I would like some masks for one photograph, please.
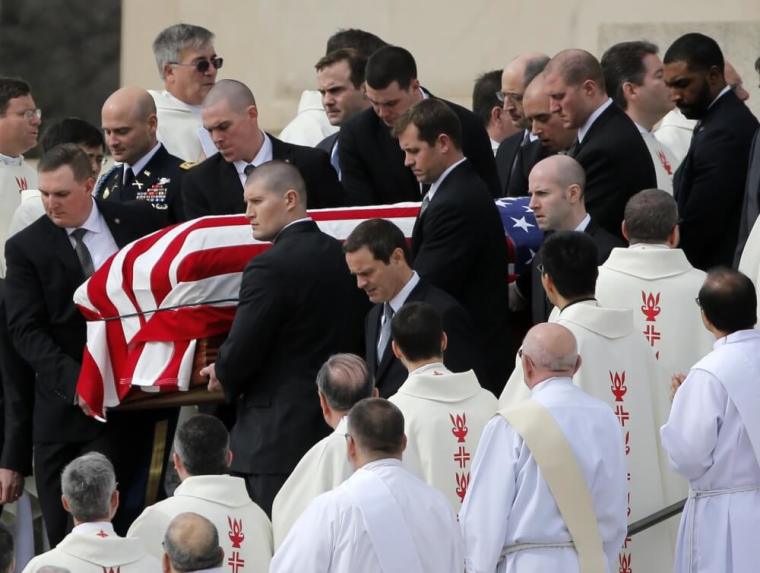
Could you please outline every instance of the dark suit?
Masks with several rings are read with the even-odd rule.
[[[736,247],[751,145],[758,122],[746,106],[731,90],[717,100],[702,119],[693,136],[689,151],[674,175],[674,196],[678,204],[680,219],[680,245],[693,267],[705,270],[717,265],[732,265]]]
[[[450,172],[440,185],[426,210],[419,216],[414,226],[412,240],[413,266],[421,276],[448,293],[462,305],[472,318],[477,338],[486,361],[485,373],[481,382],[483,386],[498,395],[506,381],[510,366],[504,350],[508,342],[508,267],[506,241],[500,216],[487,188],[467,159]]]
[[[283,230],[276,238],[272,247],[249,262],[243,274],[238,307],[228,338],[220,348],[216,365],[216,374],[222,385],[228,402],[237,401],[237,421],[231,433],[232,471],[247,478],[253,499],[269,513],[274,495],[300,459],[312,445],[327,434],[329,429],[323,420],[315,385],[316,373],[327,358],[337,352],[360,352],[362,347],[362,322],[367,306],[366,300],[349,273],[339,241],[321,232],[313,221],[295,223]],[[269,476],[263,481],[256,476]]]
[[[500,197],[507,196],[507,191],[512,173],[516,164],[517,157],[525,137],[525,130],[521,130],[503,140],[498,147],[495,159],[500,186]]]
[[[218,152],[187,171],[182,182],[182,194],[186,220],[208,215],[238,214],[245,212],[244,190],[234,164],[226,161]],[[307,191],[307,205],[309,209],[324,208],[340,206],[345,204],[344,192],[329,161],[329,156],[320,150],[308,147],[290,144],[269,135],[272,146],[272,158],[290,163],[298,168],[305,182]]]
[[[444,363],[451,371],[460,372],[474,369],[481,373],[484,359],[474,341],[475,337],[470,317],[461,305],[447,293],[421,278],[419,283],[413,288],[405,302],[427,302],[440,314],[448,340],[448,345],[444,355]],[[381,323],[383,304],[375,304],[367,315],[365,323],[365,354],[370,374],[374,379],[381,397],[387,398],[395,394],[408,375],[406,368],[393,354],[389,342],[382,356],[381,362],[377,365],[377,346]]]
[[[391,131],[376,114],[372,108],[362,111],[343,125],[339,133],[339,146],[338,151],[342,173],[342,181],[352,204],[376,205],[410,201],[421,201],[420,185],[409,168],[404,165],[404,154],[397,139],[392,136]],[[497,198],[499,186],[490,140],[480,119],[471,112],[453,103],[445,102],[459,118],[462,128],[462,142],[463,152],[486,184],[492,196]]]
[[[134,174],[134,179],[128,189],[123,188],[124,174],[124,164],[120,165],[107,174],[99,185],[99,192],[97,196],[106,201],[121,202],[138,200],[145,201],[157,210],[168,225],[184,220],[181,193],[181,181],[185,171],[180,167],[185,161],[172,155],[162,145],[139,173]]]
[[[580,144],[571,149],[569,153],[583,166],[586,176],[586,184],[584,191],[586,208],[596,222],[610,233],[622,237],[621,225],[625,206],[630,197],[644,189],[657,187],[656,174],[650,153],[638,129],[630,118],[616,105],[612,102],[593,123]]]
[[[760,213],[760,128],[758,128],[752,141],[750,152],[743,205],[740,223],[739,233],[736,250],[734,258],[734,268],[738,268],[745,245],[749,235]]]
[[[541,144],[540,140],[536,140],[528,143],[520,148],[517,154],[515,168],[510,177],[506,191],[506,196],[512,197],[529,196],[529,175],[534,166],[540,161],[554,154]]]
[[[338,140],[339,135],[340,131],[336,131],[336,132],[328,136],[318,143],[315,147],[325,152],[330,156],[334,147]]]
[[[33,407],[34,464],[37,487],[51,545],[57,543],[65,535],[67,516],[60,504],[60,472],[69,461],[87,451],[97,450],[107,454],[114,464],[123,491],[131,486],[141,460],[136,457],[142,454],[152,438],[152,426],[139,416],[130,416],[127,424],[124,414],[110,413],[108,423],[104,424],[87,417],[75,404],[75,393],[86,337],[86,323],[72,301],[73,292],[85,279],[81,266],[65,230],[57,226],[45,215],[11,238],[5,244],[7,266],[6,305],[9,330],[17,351],[36,373],[33,406],[28,402],[29,394],[18,388],[18,393],[26,395],[25,414]],[[117,245],[121,246],[157,229],[160,225],[153,209],[142,203],[123,204],[97,200],[98,207]],[[140,508],[126,506],[127,495],[122,491],[125,502],[114,522],[118,529],[125,531],[129,521],[139,514]]]

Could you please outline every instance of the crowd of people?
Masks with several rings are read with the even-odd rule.
[[[12,535],[0,527],[0,572],[130,571],[499,572],[572,571],[601,573],[753,571],[754,533],[760,525],[760,408],[756,281],[760,278],[760,133],[740,78],[713,38],[693,32],[675,39],[660,58],[658,47],[642,39],[614,44],[599,58],[581,49],[518,54],[501,70],[483,72],[474,84],[472,111],[434,95],[422,84],[413,54],[360,29],[340,30],[315,62],[315,90],[305,90],[297,115],[278,137],[261,130],[254,93],[238,79],[216,79],[224,60],[216,53],[212,31],[181,23],[163,30],[152,45],[164,90],[123,86],[103,102],[100,127],[72,117],[44,126],[36,171],[22,157],[38,144],[42,116],[24,79],[0,77],[0,244],[0,358],[4,411],[0,475],[0,504],[23,497],[25,476],[33,475],[50,550],[14,565]],[[227,405],[200,408],[112,409],[100,420],[76,391],[91,319],[73,303],[73,293],[123,246],[158,229],[200,217],[245,214],[255,239],[272,245],[249,261],[242,274],[234,322],[214,358],[197,372]],[[420,205],[410,239],[389,219],[364,219],[342,242],[324,233],[309,214],[315,209],[402,203]],[[495,201],[522,196],[545,238],[526,269],[510,279],[510,245]],[[684,516],[629,534],[628,525],[685,498]],[[101,174],[107,154],[115,165]]]

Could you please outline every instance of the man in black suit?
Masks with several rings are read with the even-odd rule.
[[[581,231],[591,236],[597,247],[600,266],[607,259],[613,248],[626,246],[623,240],[601,228],[587,212],[584,202],[585,175],[582,166],[574,159],[564,155],[556,155],[540,161],[532,170],[529,179],[530,207],[533,211],[540,229],[548,234],[557,231]],[[542,265],[540,253],[534,256],[529,267],[518,279],[511,288],[513,297],[516,295],[525,301],[530,309],[533,324],[544,322],[548,319],[552,306],[547,298],[541,281]]]
[[[115,519],[116,530],[125,532],[129,524],[139,513],[144,500],[153,427],[145,417],[111,412],[105,424],[86,416],[77,405],[76,386],[86,339],[86,324],[72,300],[74,290],[121,246],[157,229],[160,224],[154,210],[142,203],[122,204],[93,200],[91,194],[94,182],[90,160],[75,144],[64,144],[49,150],[39,161],[39,186],[46,214],[7,241],[5,249],[7,263],[6,304],[9,332],[19,354],[36,372],[33,401],[24,389],[17,389],[27,411],[33,407],[34,470],[39,498],[50,543],[54,546],[64,537],[67,526],[67,515],[60,503],[60,472],[67,463],[84,452],[98,450],[114,461],[125,501]],[[142,495],[133,489],[141,485]]]
[[[669,47],[664,57],[666,83],[670,89],[672,99],[686,118],[699,120],[688,152],[674,176],[674,193],[680,216],[681,247],[692,265],[703,270],[719,265],[731,265],[737,243],[752,138],[758,126],[757,120],[726,83],[724,75],[724,58],[718,45],[712,38],[696,33],[690,33],[680,37]]]
[[[105,176],[100,184],[100,196],[103,200],[121,202],[139,200],[146,202],[159,212],[166,223],[171,224],[184,220],[181,198],[181,179],[185,172],[182,168],[183,160],[170,154],[156,138],[157,118],[155,102],[145,89],[134,87],[124,87],[111,94],[102,107],[102,124],[107,144],[114,160],[121,163]]]
[[[607,95],[601,66],[593,55],[583,50],[571,49],[562,51],[553,57],[545,69],[545,87],[551,99],[550,112],[558,113],[565,127],[578,129],[577,140],[569,152],[583,167],[586,177],[585,198],[586,208],[599,225],[611,233],[620,236],[624,209],[628,199],[640,190],[657,187],[654,165],[644,140],[633,122]]]
[[[400,151],[398,142],[391,130],[399,117],[414,104],[425,99],[437,99],[421,87],[417,75],[416,63],[411,53],[398,46],[386,46],[376,51],[368,60],[366,70],[366,92],[373,109],[364,111],[342,126],[339,137],[339,153],[343,183],[352,202],[356,204],[389,204],[407,201],[419,201],[423,194],[420,185],[404,165],[404,154]],[[494,197],[498,195],[498,178],[488,136],[479,118],[465,108],[449,102],[445,102],[458,117],[462,126],[463,151]]]
[[[460,372],[472,369],[481,371],[483,363],[480,350],[476,345],[470,317],[458,302],[445,292],[420,277],[409,265],[409,251],[403,232],[391,222],[383,219],[371,219],[361,223],[351,232],[343,246],[346,262],[352,275],[356,277],[357,286],[364,291],[374,305],[366,317],[364,334],[366,359],[369,371],[381,396],[386,398],[392,396],[407,378],[406,368],[392,353],[390,341],[390,318],[408,301],[423,301],[432,305],[442,318],[449,342],[443,357],[445,364],[451,371]]]
[[[182,194],[186,220],[202,216],[244,213],[243,185],[247,174],[261,164],[273,160],[285,161],[297,167],[305,181],[309,192],[308,209],[342,206],[345,202],[344,192],[330,163],[328,155],[320,150],[286,143],[260,130],[258,124],[258,111],[253,94],[247,86],[235,80],[221,80],[214,85],[204,101],[202,113],[203,122],[219,152],[208,158],[188,171],[182,181]]]
[[[246,479],[251,498],[270,515],[273,498],[297,463],[310,447],[328,433],[314,387],[316,373],[329,356],[338,352],[356,352],[361,350],[362,321],[366,308],[362,295],[354,286],[346,266],[339,241],[321,232],[306,213],[307,193],[304,181],[296,168],[281,161],[274,161],[256,168],[245,184],[246,217],[250,220],[255,240],[273,241],[273,247],[250,261],[243,274],[237,311],[228,337],[219,350],[217,361],[200,372],[210,378],[209,389],[222,388],[228,402],[237,402],[237,421],[231,432],[231,448],[235,453],[231,466],[232,472]]]
[[[413,267],[422,277],[448,293],[468,311],[475,329],[476,343],[482,350],[486,362],[481,383],[495,394],[501,393],[511,366],[507,357],[508,331],[507,250],[502,222],[488,188],[462,153],[461,142],[461,126],[455,113],[444,102],[430,99],[417,103],[399,119],[394,130],[406,157],[405,162],[420,183],[429,186],[413,229],[412,244]]]

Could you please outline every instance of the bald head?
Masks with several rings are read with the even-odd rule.
[[[526,87],[544,68],[550,59],[547,55],[537,52],[527,52],[516,57],[505,67],[502,73],[501,90],[504,95],[504,109],[509,115],[515,126],[525,130],[531,126],[526,122],[523,110],[522,100]]]
[[[585,180],[584,170],[576,160],[566,155],[553,155],[537,163],[530,172],[528,182],[528,191],[531,198],[529,206],[533,211],[540,228],[545,231],[575,230],[587,215],[583,195]]]
[[[171,520],[164,537],[165,560],[171,565],[170,571],[177,572],[195,571],[203,569],[210,569],[221,565],[224,557],[224,551],[219,545],[218,533],[216,527],[207,519],[196,513],[186,512],[178,515]]]
[[[526,376],[526,382],[530,388],[549,377],[558,376],[572,376],[579,365],[576,339],[570,330],[563,326],[555,323],[541,323],[530,329],[523,340],[522,347],[522,358],[529,367],[524,369]]]
[[[589,80],[593,82],[604,92],[605,88],[604,77],[602,68],[596,57],[589,52],[579,49],[568,49],[560,52],[552,58],[546,67],[547,74],[559,74],[566,85],[573,86],[577,86]]]
[[[155,102],[148,92],[142,88],[131,86],[119,89],[109,96],[103,105],[101,113],[102,125],[107,145],[115,160],[130,165],[134,165],[156,145],[157,116]]]
[[[255,106],[256,104],[254,96],[251,90],[244,84],[236,80],[226,79],[217,82],[211,89],[203,102],[203,109],[212,107],[223,101],[229,106],[230,110],[242,113],[250,106]]]
[[[586,180],[584,169],[577,160],[567,155],[555,155],[544,159],[539,162],[534,166],[532,171],[537,170],[544,177],[561,187],[566,188],[576,184],[582,190],[584,189]]]
[[[738,72],[730,62],[726,61],[724,63],[724,77],[726,82],[741,101],[745,101],[749,99],[750,95],[748,91],[744,88],[742,79]]]
[[[156,108],[155,103],[148,91],[142,88],[134,86],[127,86],[116,91],[108,97],[103,106],[103,111],[115,111],[129,114],[140,120],[147,120],[151,114],[156,114]]]

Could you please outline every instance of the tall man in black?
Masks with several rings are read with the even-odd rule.
[[[421,87],[417,75],[416,63],[411,53],[398,46],[386,46],[376,51],[368,60],[365,72],[366,92],[372,107],[360,113],[342,126],[339,137],[339,153],[343,184],[353,204],[389,204],[406,201],[419,201],[422,194],[420,185],[404,165],[404,157],[391,130],[398,118],[414,104],[425,99],[437,99]],[[480,120],[475,114],[456,104],[445,102],[460,120],[463,152],[494,197],[498,196],[499,184],[489,138]]]
[[[56,545],[66,534],[67,516],[61,505],[60,472],[68,462],[87,451],[101,451],[114,461],[120,483],[128,489],[147,477],[147,462],[143,465],[141,456],[150,450],[154,427],[140,416],[111,412],[105,425],[86,416],[77,405],[76,385],[86,339],[86,324],[71,298],[77,287],[120,247],[159,228],[159,222],[153,209],[142,203],[124,204],[92,200],[91,193],[94,185],[91,163],[84,151],[74,144],[64,144],[47,151],[38,164],[40,190],[46,214],[7,241],[5,249],[7,263],[6,304],[9,331],[18,352],[36,372],[33,402],[22,406],[33,410],[34,474],[50,545]],[[125,532],[129,524],[141,511],[141,507],[122,505],[114,521],[117,531]]]
[[[306,213],[307,191],[303,179],[296,168],[278,160],[259,166],[248,178],[245,186],[246,216],[250,221],[255,239],[274,242],[272,247],[249,262],[243,274],[237,311],[228,337],[219,350],[217,361],[200,372],[210,378],[209,389],[223,389],[228,402],[237,402],[237,421],[231,432],[231,448],[235,453],[231,468],[233,473],[246,478],[251,498],[270,515],[273,498],[297,463],[310,447],[328,433],[314,386],[315,376],[321,365],[334,353],[360,351],[363,318],[367,307],[362,295],[355,287],[347,269],[339,241],[321,232]]]
[[[430,99],[417,103],[399,119],[394,129],[405,156],[405,164],[421,184],[429,186],[413,229],[412,244],[413,267],[422,277],[450,294],[469,312],[475,328],[477,345],[482,349],[486,362],[485,371],[480,383],[495,394],[500,393],[510,369],[507,353],[508,334],[507,253],[504,231],[499,214],[486,186],[461,150],[461,125],[455,113],[444,102]]]
[[[420,277],[409,265],[410,256],[406,240],[402,231],[390,221],[379,219],[371,219],[361,223],[351,232],[343,246],[347,265],[352,275],[356,277],[357,286],[364,291],[374,305],[365,319],[365,355],[369,371],[381,396],[386,398],[395,394],[408,375],[406,368],[394,355],[391,348],[390,326],[391,318],[408,301],[422,301],[432,305],[442,318],[448,341],[444,356],[445,365],[454,372],[461,372],[473,369],[482,373],[483,360],[480,349],[476,346],[472,322],[467,312],[453,297]]]
[[[219,152],[208,158],[188,171],[182,181],[182,193],[186,219],[191,219],[207,215],[217,215],[243,213],[246,209],[243,194],[243,187],[247,175],[259,165],[272,160],[284,161],[297,167],[309,190],[308,209],[340,206],[345,203],[344,193],[327,154],[322,150],[286,143],[262,131],[258,124],[258,109],[252,92],[246,85],[235,80],[221,80],[215,84],[204,100],[202,114],[204,128],[208,131]]]
[[[594,56],[583,50],[572,49],[562,51],[553,57],[544,71],[545,88],[551,98],[550,111],[559,114],[565,128],[578,128],[577,141],[568,153],[582,165],[586,175],[585,201],[587,210],[595,221],[609,232],[620,236],[625,205],[630,197],[641,190],[656,187],[656,176],[653,162],[645,142],[632,120],[607,96],[602,68]]]
[[[666,83],[670,89],[672,100],[687,118],[699,120],[694,132],[689,150],[674,176],[674,194],[680,215],[681,247],[692,265],[703,270],[719,265],[731,265],[736,247],[752,138],[758,126],[757,120],[727,84],[724,75],[724,58],[718,45],[713,39],[699,33],[691,33],[680,37],[669,47],[664,57]]]

